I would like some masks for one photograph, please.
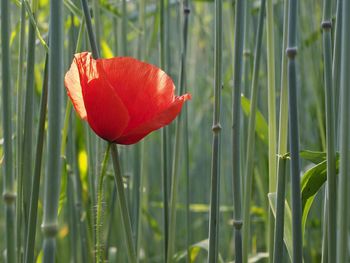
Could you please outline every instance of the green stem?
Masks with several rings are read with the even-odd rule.
[[[117,189],[118,198],[121,210],[122,221],[123,227],[125,233],[126,241],[126,245],[129,263],[136,263],[137,261],[134,245],[132,232],[130,216],[128,207],[124,187],[119,161],[117,145],[115,144],[111,144],[111,150],[113,162],[114,172],[114,178]]]
[[[253,78],[252,81],[251,94],[250,115],[248,125],[248,131],[247,152],[245,172],[244,197],[243,202],[244,200],[243,210],[244,208],[243,221],[244,221],[243,228],[243,241],[242,245],[243,251],[243,262],[248,262],[248,257],[250,233],[250,208],[253,176],[254,160],[255,137],[256,115],[258,92],[258,78],[260,62],[262,41],[265,10],[265,0],[261,0],[261,4],[259,18],[259,22],[257,32],[254,60]]]
[[[212,150],[211,184],[210,199],[209,231],[209,240],[208,263],[216,263],[218,260],[219,226],[219,212],[220,200],[219,202],[220,192],[220,137],[221,127],[220,123],[221,101],[222,77],[222,4],[222,0],[215,0],[215,30],[214,63],[214,100],[213,123],[212,129],[213,133]]]
[[[100,57],[99,50],[97,44],[95,35],[93,30],[91,18],[89,9],[88,5],[87,0],[81,0],[81,2],[83,10],[86,23],[87,30],[91,48],[92,50],[92,54],[95,59]]]
[[[19,47],[18,70],[17,81],[17,134],[16,132],[17,140],[16,150],[17,158],[16,172],[17,180],[17,189],[22,189],[22,179],[23,159],[22,155],[23,145],[23,88],[24,65],[25,33],[26,18],[25,20],[25,8],[22,0],[21,3],[21,22],[20,26]],[[22,224],[22,203],[23,205],[22,196],[22,191],[18,191],[17,201],[16,210],[17,244],[17,258],[20,259],[21,255],[21,238],[22,230],[21,232]]]
[[[1,0],[1,38],[2,70],[2,113],[4,144],[4,179],[3,177],[4,191],[3,196],[5,204],[6,218],[6,239],[7,263],[13,263],[17,262],[16,255],[16,239],[15,241],[16,233],[15,222],[16,218],[15,209],[15,203],[16,197],[13,172],[12,147],[12,137],[11,100],[12,96],[11,91],[11,81],[10,56],[11,54],[9,45],[10,41],[10,19],[9,0]]]
[[[25,233],[29,232],[28,231],[29,204],[31,193],[31,188],[25,186],[32,185],[33,170],[32,163],[32,159],[33,154],[32,147],[34,124],[34,90],[35,46],[36,39],[35,30],[35,25],[31,23],[29,24],[28,41],[27,64],[26,88],[25,107],[24,132],[23,141],[26,143],[23,143],[23,162],[22,160],[23,167],[22,172],[20,180],[22,183],[21,187],[18,191],[22,191],[23,199],[20,201],[23,201],[24,219]],[[34,21],[36,18],[37,2],[33,0],[32,7]]]
[[[284,243],[283,239],[284,229],[284,221],[285,199],[285,177],[287,157],[285,155],[279,157],[279,166],[277,182],[278,183],[277,188],[276,211],[276,216],[274,234],[273,263],[279,263],[283,257],[283,253]]]
[[[335,140],[335,125],[334,120],[335,116],[334,111],[334,100],[332,82],[332,39],[331,30],[332,26],[331,15],[331,0],[324,0],[323,9],[323,19],[322,23],[323,35],[324,74],[325,92],[326,118],[326,130],[327,152],[327,184],[328,198],[326,199],[328,203],[327,207],[328,209],[328,251],[328,261],[331,262],[336,256],[336,230],[337,232],[336,223],[336,195],[337,191],[336,186],[336,163]]]
[[[101,240],[102,240],[101,236],[102,226],[102,211],[103,189],[103,184],[107,167],[111,143],[108,143],[104,157],[102,164],[101,171],[98,181],[97,205],[96,220],[96,229],[95,227],[96,235],[96,263],[104,262],[103,256],[102,245]]]
[[[63,18],[63,2],[60,0],[50,1],[50,40],[48,78],[49,76],[48,99],[48,136],[47,145],[48,143],[47,170],[45,175],[44,194],[43,217],[42,231],[44,236],[43,249],[43,262],[50,263],[55,261],[56,240],[55,240],[58,228],[57,223],[58,206],[61,180],[61,158],[60,154],[61,134],[61,108],[63,79]]]
[[[37,218],[37,214],[39,194],[39,190],[40,184],[43,149],[45,134],[45,124],[46,116],[48,85],[48,55],[46,55],[43,86],[41,98],[40,111],[40,117],[38,127],[38,135],[36,151],[34,167],[33,182],[32,180],[30,203],[29,213],[28,230],[26,237],[25,259],[25,263],[30,263],[34,262],[34,256],[36,232]]]
[[[349,130],[350,123],[349,119],[350,103],[350,94],[349,90],[350,80],[350,62],[349,58],[350,54],[349,50],[350,40],[350,35],[345,25],[350,25],[350,1],[343,1],[341,46],[341,65],[340,88],[340,105],[341,109],[340,116],[340,169],[339,180],[338,203],[338,220],[337,225],[338,229],[337,242],[337,263],[344,263],[348,261],[348,247],[349,213],[348,209],[349,191],[349,181],[350,159],[350,154],[349,149],[350,145]]]
[[[123,56],[127,56],[128,52],[127,41],[127,28],[128,24],[127,9],[127,2],[126,0],[122,0],[122,48]]]
[[[163,189],[163,211],[164,233],[164,261],[168,263],[168,257],[172,257],[168,253],[169,242],[171,242],[169,234],[170,229],[169,220],[169,181],[168,174],[169,176],[168,167],[168,131],[167,127],[163,127],[161,131],[161,157]],[[159,28],[160,39],[159,44],[159,53],[160,67],[165,70],[166,61],[165,52],[166,39],[165,38],[165,0],[160,0],[159,17],[160,17]]]
[[[302,226],[301,222],[302,214],[301,200],[300,181],[300,174],[299,141],[298,115],[297,92],[297,80],[296,63],[295,59],[297,52],[296,42],[297,8],[297,0],[290,0],[289,3],[288,26],[288,47],[286,51],[288,59],[288,77],[289,99],[289,121],[290,141],[291,163],[291,184],[292,206],[292,220],[293,242],[293,256],[292,258],[294,263],[298,263],[302,262]]]
[[[241,88],[242,64],[241,64],[243,53],[244,27],[244,0],[236,0],[235,19],[235,33],[234,38],[235,42],[234,49],[234,62],[233,66],[234,70],[233,88],[232,121],[233,124],[232,129],[232,159],[233,193],[234,213],[233,218],[234,226],[236,263],[242,263],[242,235],[241,237],[242,220],[241,201],[242,203],[241,190],[240,158],[240,142],[241,110]]]

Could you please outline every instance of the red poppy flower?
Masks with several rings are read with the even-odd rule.
[[[108,59],[93,59],[90,53],[84,52],[75,55],[70,68],[65,76],[65,84],[68,96],[70,97],[76,111],[82,119],[86,120],[97,135],[108,141],[120,144],[132,144],[137,142],[151,132],[171,123],[180,112],[183,104],[187,100],[191,98],[190,94],[179,96],[174,95],[175,86],[171,78],[162,70],[152,65],[142,62],[130,57],[119,57]]]

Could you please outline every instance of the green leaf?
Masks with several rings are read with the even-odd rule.
[[[268,126],[267,122],[262,114],[259,110],[256,110],[256,133],[261,140],[267,145],[268,143]],[[250,100],[248,99],[243,95],[241,95],[241,103],[244,114],[248,117],[250,114]]]
[[[318,164],[325,160],[326,160],[326,152],[311,151],[307,150],[303,150],[301,151],[300,152],[300,157],[311,162],[315,164]]]
[[[189,252],[190,254],[190,263],[195,262],[196,259],[200,251],[201,250],[205,250],[207,253],[209,249],[209,243],[208,239],[204,239],[204,240],[198,242],[190,246]],[[179,261],[183,259],[187,256],[187,250],[183,250],[174,254],[173,259],[175,261]],[[219,261],[220,263],[224,263],[224,262],[220,253],[219,254]]]
[[[286,199],[285,203],[284,220],[284,242],[286,246],[290,258],[292,261],[292,253],[293,249],[292,242],[292,216],[290,207]],[[276,219],[276,202],[277,196],[276,198],[276,193],[269,193],[268,195],[269,203],[273,213],[273,214]]]

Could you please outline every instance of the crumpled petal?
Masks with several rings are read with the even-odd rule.
[[[102,67],[111,85],[116,91],[118,95],[127,107],[130,117],[130,121],[125,131],[126,134],[140,125],[149,121],[157,115],[169,107],[175,98],[174,93],[175,87],[171,78],[163,71],[155,66],[135,59],[130,57],[115,57],[117,58],[105,59],[98,59],[96,63]]]
[[[152,119],[135,128],[127,133],[125,133],[119,138],[115,142],[119,144],[133,144],[137,142],[143,138],[151,132],[160,128],[167,125],[173,121],[180,112],[184,102],[192,98],[190,94],[186,94],[175,98],[174,102],[166,109],[158,114]]]
[[[76,59],[78,59],[82,56],[83,56],[88,53],[81,53],[76,55],[77,56],[72,63],[70,68],[66,74],[64,79],[65,85],[67,92],[67,94],[70,98],[76,111],[80,117],[81,118],[85,120],[86,120],[87,116],[85,105],[83,100],[82,89],[80,82],[80,76],[76,62]]]
[[[87,53],[82,56],[75,56],[75,60],[79,73],[84,103],[87,115],[87,120],[92,129],[102,138],[109,141],[113,141],[121,135],[129,122],[129,115],[126,107],[113,88],[109,84],[103,71],[99,71],[95,60],[92,58],[90,53]]]

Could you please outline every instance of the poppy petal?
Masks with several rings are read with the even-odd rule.
[[[71,100],[75,109],[78,114],[82,119],[86,120],[87,116],[85,105],[83,99],[82,91],[82,87],[80,83],[80,76],[78,68],[76,62],[75,58],[72,63],[70,68],[66,74],[64,80],[67,93]]]
[[[122,133],[124,134],[115,141],[115,142],[119,144],[133,144],[137,142],[143,138],[151,132],[169,124],[173,121],[180,112],[183,104],[185,101],[191,99],[191,94],[186,94],[175,98],[174,102],[166,109],[158,114],[152,119],[146,122],[132,130],[127,133]]]
[[[130,57],[115,57],[117,58],[105,59],[97,59],[97,65],[101,65],[105,73],[108,80],[128,109],[130,120],[125,132],[131,131],[143,123],[152,120],[154,116],[168,108],[175,98],[174,93],[175,87],[171,78],[163,71],[155,66],[135,59]]]
[[[129,119],[128,111],[119,97],[118,97],[113,89],[105,79],[103,78],[91,79],[88,83],[84,93],[83,93],[85,105],[87,113],[87,120],[92,129],[102,138],[108,141],[115,141],[123,132],[128,125]]]

